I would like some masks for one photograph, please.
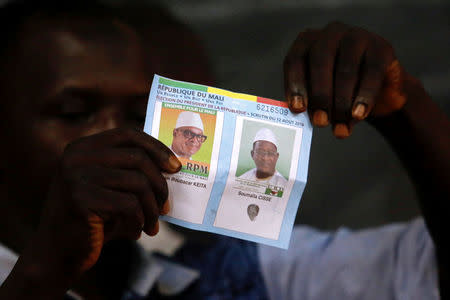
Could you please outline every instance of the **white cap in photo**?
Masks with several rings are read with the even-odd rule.
[[[184,111],[179,114],[176,124],[175,129],[182,127],[194,127],[204,131],[203,123],[199,114],[189,111]]]
[[[267,141],[273,143],[276,147],[278,150],[278,142],[276,137],[272,130],[271,130],[267,128],[262,128],[257,132],[253,141],[254,144],[257,141]]]

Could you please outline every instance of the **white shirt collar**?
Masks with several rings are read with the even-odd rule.
[[[173,149],[171,144],[170,148],[175,156],[178,158],[180,158],[180,157]],[[187,158],[190,160],[192,160],[192,157]]]

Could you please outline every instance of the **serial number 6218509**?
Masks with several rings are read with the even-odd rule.
[[[262,104],[257,104],[257,110],[265,112],[276,113],[285,116],[288,114],[288,109],[280,107],[275,106],[271,106]]]

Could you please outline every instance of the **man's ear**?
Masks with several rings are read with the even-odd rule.
[[[254,155],[254,150],[251,150],[251,156],[253,159]]]
[[[173,129],[173,137],[175,137],[176,133],[176,129]]]

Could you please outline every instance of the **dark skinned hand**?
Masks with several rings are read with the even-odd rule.
[[[338,138],[345,138],[349,136],[355,124],[369,116],[375,117],[387,115],[402,108],[407,100],[402,91],[402,79],[405,75],[396,58],[392,46],[381,37],[360,28],[350,26],[340,23],[331,23],[321,30],[308,30],[300,33],[286,56],[284,63],[285,85],[285,94],[291,110],[298,113],[308,110],[313,124],[319,127],[333,126],[333,133]]]
[[[37,234],[33,240],[33,253],[28,252],[28,258],[38,262],[38,269],[44,264],[45,273],[55,268],[55,273],[62,272],[73,278],[65,281],[71,281],[93,266],[97,261],[104,243],[114,239],[138,239],[143,231],[152,236],[158,232],[158,218],[160,214],[165,214],[169,211],[167,198],[168,194],[166,181],[161,172],[178,172],[182,165],[168,148],[157,140],[141,131],[130,129],[113,129],[99,134],[82,138],[68,145],[63,154],[58,172],[53,180]]]
[[[284,64],[286,98],[292,112],[303,112],[307,110],[314,126],[325,127],[331,123],[335,137],[346,138],[351,134],[353,126],[359,121],[367,119],[385,138],[404,165],[418,193],[419,201],[426,224],[435,246],[439,273],[439,286],[442,299],[448,299],[450,294],[449,289],[450,268],[448,232],[448,209],[450,169],[450,141],[449,137],[450,123],[448,117],[432,100],[418,79],[405,72],[397,60],[391,45],[379,36],[363,29],[339,23],[332,23],[320,30],[309,30],[300,33],[289,51]]]

